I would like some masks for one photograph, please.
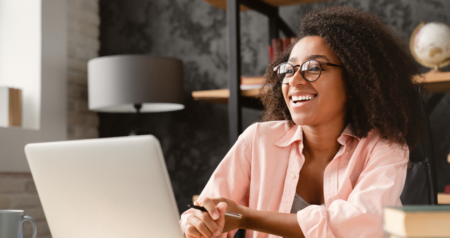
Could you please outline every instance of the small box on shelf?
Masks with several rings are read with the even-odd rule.
[[[22,90],[20,89],[5,87],[0,87],[0,127],[22,127]]]

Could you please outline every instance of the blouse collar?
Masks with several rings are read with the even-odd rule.
[[[275,146],[282,147],[286,147],[297,141],[302,141],[303,139],[302,127],[299,125],[293,125],[287,132],[284,136],[274,143]],[[356,138],[356,139],[360,140],[360,138],[355,135],[350,124],[347,124],[343,131],[337,140],[338,140],[339,143],[343,145],[347,142],[350,137]]]

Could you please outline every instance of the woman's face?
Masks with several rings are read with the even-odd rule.
[[[304,125],[315,126],[332,122],[338,120],[342,123],[345,118],[345,113],[346,95],[342,73],[343,68],[322,65],[322,69],[320,77],[316,81],[312,82],[306,81],[302,76],[298,70],[290,79],[288,84],[283,84],[282,89],[283,95],[293,120],[298,125]],[[301,65],[305,60],[313,59],[317,61],[342,65],[338,58],[326,44],[325,40],[321,37],[317,36],[309,36],[300,40],[293,48],[288,61],[291,65]],[[299,96],[308,96],[312,100],[297,101]]]

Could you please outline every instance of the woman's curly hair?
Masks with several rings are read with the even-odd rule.
[[[344,66],[343,77],[347,95],[347,104],[346,121],[351,125],[355,135],[361,138],[366,137],[371,130],[376,129],[381,137],[392,143],[406,144],[411,147],[417,145],[423,132],[423,119],[424,113],[421,104],[419,90],[413,85],[412,80],[415,75],[419,74],[419,70],[404,42],[385,24],[375,16],[364,11],[342,6],[337,7],[328,7],[311,12],[303,18],[296,43],[303,38],[309,36],[318,36],[322,37]],[[266,71],[265,80],[261,94],[264,111],[262,121],[287,120],[293,125],[291,116],[283,97],[281,86],[273,69],[276,65],[287,61],[294,45],[293,43],[290,48],[278,56]]]

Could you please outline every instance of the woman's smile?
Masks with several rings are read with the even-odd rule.
[[[291,99],[289,100],[290,102],[289,108],[292,110],[299,108],[303,108],[305,106],[310,104],[315,101],[317,101],[316,99],[318,95],[317,94],[307,93],[292,93],[292,95],[288,97]]]

